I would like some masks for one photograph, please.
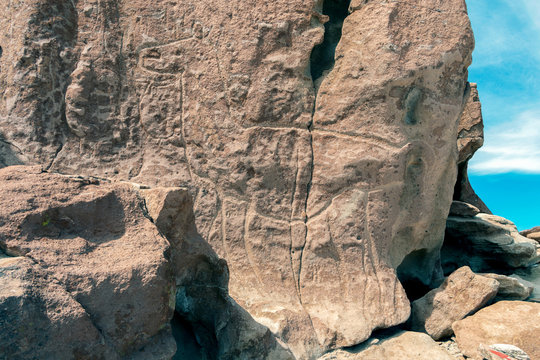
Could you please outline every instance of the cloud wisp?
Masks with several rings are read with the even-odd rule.
[[[480,175],[489,174],[498,174],[502,173],[515,172],[535,174],[540,174],[540,109],[523,112],[513,120],[490,128],[486,130],[484,147],[479,150],[471,161],[470,166],[471,173]]]

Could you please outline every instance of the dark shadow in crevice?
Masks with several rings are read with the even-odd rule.
[[[442,272],[439,258],[436,254],[440,250],[430,251],[426,249],[420,249],[409,253],[398,267],[396,271],[399,280],[405,291],[410,302],[414,301],[424,296],[427,292],[441,284],[444,278]],[[426,271],[430,271],[430,276],[426,278]]]
[[[171,324],[173,336],[177,344],[177,351],[172,360],[203,360],[201,345],[198,342],[191,323],[175,312]]]
[[[314,84],[327,71],[332,69],[334,65],[336,48],[341,38],[343,22],[349,13],[348,11],[350,3],[350,0],[325,0],[323,6],[323,14],[329,16],[329,20],[325,25],[325,33],[323,42],[315,47],[312,52],[310,62],[311,70],[311,74]]]

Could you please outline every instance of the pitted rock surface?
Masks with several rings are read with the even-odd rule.
[[[467,71],[474,42],[464,0],[351,1],[333,64],[318,80],[310,77],[310,60],[313,47],[324,40],[322,2],[309,0],[245,1],[185,0],[170,2],[80,0],[68,3],[56,0],[13,0],[0,15],[0,32],[3,54],[0,58],[0,166],[36,163],[57,172],[108,177],[159,186],[186,186],[194,197],[194,214],[198,233],[228,265],[230,272],[229,292],[233,299],[301,358],[315,358],[328,349],[358,344],[368,338],[373,329],[401,324],[409,317],[410,305],[398,278],[416,278],[427,285],[441,277],[438,256],[456,177],[458,123],[465,103]]]
[[[136,358],[141,351],[146,351],[146,359],[162,359],[174,355],[175,345],[169,324],[174,309],[175,289],[174,277],[166,255],[170,245],[143,212],[143,201],[132,186],[126,183],[101,183],[97,180],[42,173],[39,167],[16,166],[0,169],[0,249],[8,255],[17,257],[0,259],[0,331],[4,336],[0,340],[0,353],[14,359],[40,358],[45,359],[64,359],[101,357],[109,359]],[[161,356],[150,356],[151,348],[156,344]]]

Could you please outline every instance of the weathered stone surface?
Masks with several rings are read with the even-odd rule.
[[[530,265],[536,261],[538,247],[538,243],[519,234],[515,225],[510,221],[498,216],[481,213],[473,217],[466,217],[448,216],[444,245],[441,251],[443,266],[446,274],[454,269],[463,266],[469,266],[474,272],[488,272],[496,269],[515,268]]]
[[[436,340],[452,335],[452,325],[454,322],[462,319],[481,308],[496,296],[499,284],[496,280],[487,278],[473,273],[468,267],[462,267],[449,276],[440,287],[431,291],[421,298],[412,303],[411,326],[413,330],[424,331]]]
[[[33,358],[50,359],[72,359],[76,357],[85,358],[99,358],[118,359],[119,357],[114,348],[103,336],[81,304],[60,284],[52,277],[48,271],[28,258],[22,257],[2,257],[0,261],[0,330],[2,334],[0,341],[0,358],[7,359],[29,359]]]
[[[422,333],[406,331],[402,331],[395,335],[385,339],[368,341],[370,343],[357,348],[359,349],[343,350],[338,350],[330,353],[322,357],[321,360],[402,360],[406,359],[427,360],[455,360],[454,358],[427,335]]]
[[[521,230],[520,234],[529,238],[537,241],[540,242],[540,226],[526,230],[522,231]]]
[[[499,283],[499,287],[495,301],[506,300],[524,300],[528,298],[532,293],[533,287],[528,285],[528,282],[523,280],[518,277],[512,277],[498,274],[490,273],[483,273],[482,276],[494,279]]]
[[[483,120],[477,85],[471,82],[468,99],[465,107],[460,119],[458,131],[458,149],[459,153],[458,162],[458,176],[454,192],[454,200],[465,202],[473,205],[484,213],[491,214],[491,212],[482,200],[477,195],[469,182],[467,170],[469,161],[477,150],[483,145]]]
[[[336,51],[336,64],[322,81],[318,91],[312,128],[313,174],[307,204],[307,236],[301,259],[300,288],[302,303],[309,313],[320,340],[335,338],[337,346],[347,346],[367,338],[372,328],[386,327],[405,321],[409,313],[408,303],[394,271],[411,253],[417,260],[397,270],[404,281],[414,277],[427,284],[440,274],[425,270],[437,269],[438,249],[444,224],[439,221],[448,213],[456,171],[455,135],[457,131],[457,120],[463,108],[463,94],[465,89],[463,64],[469,61],[470,35],[463,2],[426,1],[418,8],[407,4],[353,1],[350,6],[352,13],[345,19],[342,37]],[[421,30],[422,23],[435,30],[433,39]],[[449,28],[438,27],[444,16],[452,18]],[[433,40],[443,33],[453,40],[441,42]],[[337,329],[336,336],[329,336],[329,329]],[[442,118],[453,119],[443,123]]]
[[[468,161],[478,149],[482,146],[484,141],[483,127],[483,120],[481,106],[477,86],[475,83],[470,83],[470,94],[463,112],[460,119],[458,137],[458,149],[459,153],[458,164],[460,164]]]
[[[176,2],[89,0],[67,3],[57,0],[14,0],[0,16],[3,55],[0,59],[0,166],[21,163],[38,163],[57,172],[102,176],[160,186],[186,186],[193,195],[197,233],[230,267],[229,295],[258,322],[267,327],[300,358],[314,358],[331,348],[358,344],[368,338],[372,330],[402,323],[409,317],[409,304],[398,278],[429,283],[441,277],[438,255],[456,176],[458,121],[465,103],[467,67],[470,62],[473,39],[464,1],[417,0],[413,3],[352,1],[333,65],[316,78],[310,77],[312,49],[323,40],[322,2],[309,0],[245,1],[184,0]],[[347,6],[347,1],[334,1],[339,6]]]
[[[483,309],[473,315],[453,324],[453,329],[456,335],[457,343],[463,354],[476,360],[483,360],[478,348],[482,344],[486,345],[495,344],[507,344],[517,346],[528,354],[532,359],[536,359],[540,358],[540,343],[537,336],[540,332],[540,304],[527,302],[513,301],[501,301]]]
[[[499,360],[503,359],[510,360],[530,360],[529,356],[525,352],[519,348],[515,346],[506,344],[496,344],[488,346],[484,345],[480,345],[480,353],[485,360]]]
[[[480,210],[476,207],[473,205],[464,202],[458,201],[453,201],[450,210],[449,216],[464,217],[473,217],[479,214]]]
[[[0,170],[0,248],[9,255],[25,256],[2,260],[2,319],[0,333],[10,335],[0,337],[0,347],[16,359],[29,358],[70,358],[100,356],[113,359],[137,355],[142,349],[149,359],[160,359],[174,354],[175,347],[169,324],[174,306],[174,280],[166,256],[169,244],[142,211],[143,202],[131,185],[118,183],[101,183],[96,180],[41,173],[39,168],[9,167]],[[161,356],[150,356],[154,344],[159,344]],[[36,328],[31,325],[33,316],[36,320]]]
[[[187,190],[178,188],[157,188],[141,191],[149,214],[158,228],[171,243],[170,257],[176,280],[176,312],[191,324],[203,354],[201,358],[227,360],[259,358],[281,360],[293,359],[293,354],[279,344],[268,328],[259,324],[228,295],[229,272],[225,261],[219,258],[198,233],[195,225],[192,199]]]

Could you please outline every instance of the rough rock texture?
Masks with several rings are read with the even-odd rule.
[[[467,265],[475,272],[493,271],[493,269],[502,269],[515,268],[529,265],[537,261],[538,243],[519,234],[515,225],[510,221],[498,216],[481,213],[471,217],[448,216],[444,245],[441,251],[443,266],[446,274],[456,268]]]
[[[0,61],[0,166],[22,163],[38,163],[54,171],[108,177],[161,186],[186,186],[193,195],[197,232],[230,267],[230,296],[301,358],[312,358],[331,348],[354,345],[368,338],[372,330],[402,323],[409,317],[409,304],[397,275],[405,282],[416,280],[426,284],[441,278],[438,255],[456,176],[458,122],[467,96],[466,81],[473,40],[464,0],[416,0],[412,2],[352,1],[333,64],[316,79],[311,77],[310,60],[314,46],[323,41],[322,2],[309,0],[245,1],[182,0],[177,2],[13,0],[0,15],[0,40],[3,51]],[[335,1],[336,6],[347,6],[347,1]]]
[[[175,188],[157,188],[141,191],[149,214],[158,228],[171,243],[170,258],[175,273],[176,283],[176,312],[190,323],[202,352],[202,359],[219,359],[226,360],[263,358],[270,360],[284,360],[293,359],[293,355],[276,342],[269,329],[259,324],[228,295],[229,272],[225,261],[219,258],[212,249],[197,232],[194,219],[192,198],[185,189]]]
[[[483,273],[482,276],[494,279],[499,283],[499,287],[495,301],[506,300],[524,300],[528,298],[532,293],[533,287],[528,285],[528,282],[523,280],[518,277],[512,277],[498,274],[490,273]]]
[[[531,359],[540,359],[540,343],[538,340],[538,334],[540,334],[540,304],[527,302],[513,301],[502,301],[481,310],[474,315],[457,322],[453,326],[459,348],[466,356],[471,357],[476,360],[481,360],[482,358],[479,352],[479,345],[506,344],[517,346],[527,353]]]
[[[473,217],[479,214],[481,212],[478,208],[471,204],[459,201],[453,201],[451,205],[449,216],[460,217]]]
[[[12,359],[47,358],[63,359],[103,357],[109,359],[139,356],[142,349],[145,355],[141,358],[158,359],[173,356],[175,348],[169,324],[174,308],[174,281],[166,254],[170,245],[143,212],[143,201],[130,184],[101,184],[96,180],[41,173],[38,167],[9,167],[0,170],[0,249],[8,255],[19,257],[1,259],[0,304],[0,353],[9,354]]]
[[[537,241],[540,242],[540,226],[526,230],[522,231],[521,230],[520,234],[529,238]]]
[[[468,267],[462,267],[449,276],[440,287],[431,291],[421,298],[412,303],[412,312],[410,321],[412,329],[418,331],[424,331],[436,340],[452,335],[452,325],[454,322],[462,319],[481,308],[496,296],[500,284],[495,280],[474,274]]]
[[[454,358],[427,335],[422,333],[406,331],[402,331],[395,335],[385,339],[380,340],[373,340],[357,349],[345,350],[338,350],[330,353],[322,357],[321,360],[399,360],[407,359],[424,360],[454,360]]]
[[[475,83],[470,83],[470,94],[463,112],[460,119],[458,137],[458,149],[459,153],[458,164],[468,162],[475,152],[482,146],[484,141],[483,127],[483,120],[481,106],[477,86]]]
[[[39,358],[46,359],[71,359],[79,356],[85,358],[118,358],[113,346],[106,342],[103,336],[81,304],[41,266],[36,264],[30,259],[23,257],[2,257],[0,261],[0,330],[2,334],[0,341],[0,359],[21,359]]]
[[[467,172],[468,162],[474,154],[483,144],[483,120],[479,96],[476,84],[471,82],[469,96],[466,105],[460,119],[458,131],[458,149],[459,153],[458,164],[458,176],[454,192],[454,199],[474,205],[484,213],[491,214],[490,210],[474,191],[469,181]]]

